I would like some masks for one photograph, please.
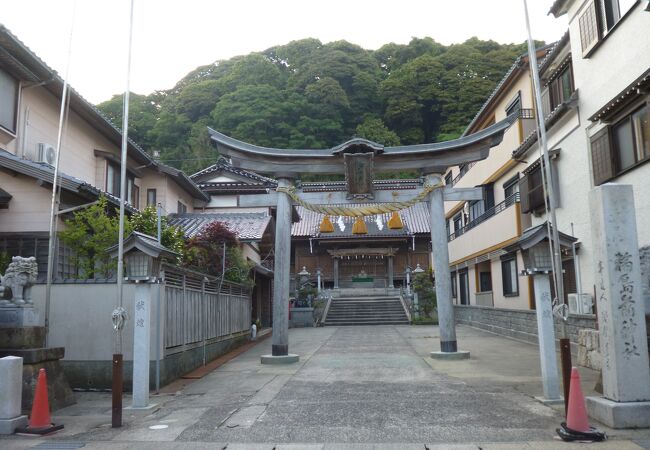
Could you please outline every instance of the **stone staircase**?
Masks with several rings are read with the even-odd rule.
[[[328,312],[324,322],[324,326],[368,325],[393,325],[410,324],[400,300],[399,296],[365,296],[347,297],[343,297],[333,298]]]

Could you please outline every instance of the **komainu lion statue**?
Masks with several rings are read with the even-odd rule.
[[[31,298],[31,286],[36,282],[38,274],[38,268],[35,256],[26,258],[15,255],[7,268],[4,275],[0,275],[0,295],[4,290],[6,295],[6,289],[11,290],[12,296],[9,301],[5,300],[0,297],[0,306],[9,306],[11,305],[22,306],[34,304]]]

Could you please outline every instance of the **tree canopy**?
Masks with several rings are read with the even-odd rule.
[[[131,100],[129,135],[147,151],[159,150],[162,161],[192,173],[214,162],[217,152],[210,144],[207,131],[208,126],[235,138],[258,145],[285,148],[321,148],[334,146],[353,137],[364,137],[386,145],[414,144],[451,139],[459,136],[516,58],[525,51],[525,44],[504,44],[472,38],[461,44],[443,45],[428,38],[413,38],[408,45],[389,43],[373,51],[342,40],[325,44],[312,38],[295,41],[265,50],[199,67],[187,75],[168,91],[158,91],[146,96],[133,94]],[[121,126],[122,96],[116,96],[97,106],[116,126]]]

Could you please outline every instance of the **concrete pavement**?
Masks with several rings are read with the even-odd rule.
[[[582,448],[585,444],[567,444],[556,440],[554,430],[562,420],[562,408],[550,408],[533,399],[542,392],[537,347],[463,326],[458,327],[459,349],[471,351],[472,359],[463,361],[440,361],[429,358],[429,352],[439,348],[438,329],[432,326],[374,326],[356,327],[297,329],[290,331],[290,351],[300,354],[300,362],[289,366],[261,366],[259,356],[270,351],[271,340],[265,340],[201,379],[191,382],[178,391],[152,396],[151,401],[159,405],[153,410],[135,413],[125,409],[123,428],[110,429],[110,393],[78,393],[78,404],[56,412],[53,420],[66,424],[64,431],[49,437],[37,439],[16,436],[0,439],[0,448],[17,449],[31,448],[40,443],[59,445],[51,448],[154,449],[312,449],[500,449]],[[650,430],[608,430],[610,441],[594,447],[617,449],[650,448]],[[581,369],[584,390],[587,395],[595,383],[596,372]]]

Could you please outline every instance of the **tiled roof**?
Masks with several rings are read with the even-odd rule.
[[[4,150],[0,149],[0,166],[18,173],[51,183],[53,183],[54,177],[54,168],[48,164],[36,162],[26,159],[17,156]],[[109,202],[118,207],[120,203],[119,198],[81,180],[61,172],[58,172],[58,184],[64,189],[74,192],[86,192],[96,199],[101,193],[105,196]],[[134,213],[138,210],[126,203],[125,208],[129,213]]]
[[[631,84],[628,86],[614,98],[598,111],[589,118],[590,121],[595,122],[599,120],[608,121],[612,119],[612,117],[621,112],[622,109],[628,106],[631,102],[643,97],[650,88],[650,69],[648,69]]]
[[[574,91],[569,99],[561,103],[545,117],[545,128],[548,130],[563,117],[565,113],[571,109],[571,104],[575,104],[578,98],[578,91]],[[521,157],[536,143],[538,138],[536,128],[525,138],[518,148],[512,152],[512,158],[517,159]]]
[[[226,192],[233,192],[237,193],[241,192],[252,193],[265,193],[269,188],[269,186],[259,183],[245,183],[241,181],[223,182],[211,182],[207,183],[198,183],[199,187],[207,194],[220,194]]]
[[[125,254],[132,249],[136,248],[150,256],[155,258],[160,257],[178,257],[178,254],[159,243],[155,237],[136,231],[132,231],[123,241],[124,249],[123,251]],[[115,257],[119,249],[119,244],[116,244],[106,250]]]
[[[368,237],[375,236],[399,236],[426,233],[430,233],[429,214],[426,203],[420,203],[399,212],[401,218],[405,228],[401,230],[390,230],[387,225],[391,215],[390,213],[366,217],[365,221],[368,228]],[[319,227],[324,215],[307,210],[301,206],[296,207],[301,220],[292,225],[292,237],[336,237],[351,236],[352,225],[356,219],[352,217],[329,216],[335,228],[335,232],[319,235]],[[357,204],[349,204],[350,207],[361,206]]]
[[[192,213],[174,214],[168,216],[168,224],[180,227],[187,237],[191,237],[199,233],[204,226],[210,223],[217,222],[221,222],[225,224],[230,231],[234,232],[239,240],[246,241],[254,241],[261,240],[271,221],[271,216],[266,213],[212,213],[208,214]]]
[[[539,67],[538,68],[541,75],[555,59],[556,60],[557,56],[564,46],[569,44],[570,36],[568,28],[564,34],[559,40],[552,44],[552,46],[544,58],[538,63]]]
[[[216,163],[190,176],[191,179],[197,181],[197,183],[202,184],[198,180],[205,177],[207,175],[217,172],[226,172],[261,183],[272,186],[277,186],[277,181],[271,178],[266,177],[250,171],[235,167],[231,164],[230,164],[226,158],[220,157]]]
[[[553,14],[556,18],[566,13],[567,12],[568,0],[555,0],[552,5],[548,13],[549,14]]]
[[[409,189],[420,188],[424,184],[422,179],[398,179],[396,180],[373,180],[373,188],[376,190],[390,190]],[[322,182],[305,182],[301,183],[300,187],[303,192],[323,192],[346,191],[346,181],[326,181]]]
[[[517,71],[519,69],[526,63],[528,57],[528,53],[524,53],[518,57],[503,77],[496,86],[490,95],[465,129],[462,136],[467,136],[471,129],[476,123],[482,115],[483,113],[487,111],[491,104],[501,92],[503,87]],[[545,51],[547,54],[555,44],[553,43],[537,49],[536,52]]]

